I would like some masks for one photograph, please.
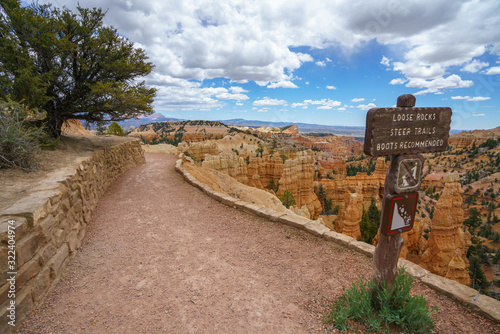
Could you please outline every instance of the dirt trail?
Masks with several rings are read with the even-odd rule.
[[[331,300],[341,294],[343,285],[347,286],[361,275],[368,277],[371,273],[371,261],[364,256],[296,229],[230,208],[210,198],[184,181],[174,169],[175,156],[156,154],[146,154],[147,163],[128,171],[115,182],[101,200],[90,224],[81,250],[69,265],[62,279],[43,305],[32,314],[18,333],[298,333],[325,332],[326,327],[322,324],[325,308]],[[442,311],[436,313],[439,333],[471,333],[480,328],[482,333],[495,332],[499,328],[417,283],[414,291],[424,294],[432,306],[438,306]]]

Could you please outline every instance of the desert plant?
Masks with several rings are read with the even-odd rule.
[[[398,326],[406,333],[430,333],[434,327],[434,320],[429,316],[435,309],[430,310],[423,296],[410,296],[410,289],[414,278],[406,274],[404,268],[398,273],[392,290],[385,286],[376,284],[373,279],[366,282],[361,278],[357,283],[353,282],[350,290],[343,289],[344,293],[331,307],[331,312],[324,322],[332,324],[343,332],[351,329],[351,322],[355,321],[363,324],[368,332],[380,332],[384,330],[388,332],[390,323]]]
[[[290,208],[290,206],[292,206],[296,205],[296,202],[293,195],[289,190],[285,190],[284,194],[281,196],[279,198],[282,203],[286,208]]]
[[[107,130],[107,134],[119,136],[124,136],[124,132],[123,130],[117,122],[113,122],[108,126]]]
[[[37,166],[36,154],[40,147],[40,138],[44,137],[44,133],[42,129],[31,126],[30,127],[26,120],[38,118],[36,114],[20,104],[14,102],[8,101],[0,103],[0,168],[18,168],[27,171],[35,171]]]
[[[376,200],[372,196],[371,200],[371,204],[366,212],[363,208],[363,211],[362,219],[360,223],[360,230],[362,238],[362,241],[366,242],[371,244],[378,231],[380,223],[380,211],[376,205]]]

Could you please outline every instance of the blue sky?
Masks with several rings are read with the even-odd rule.
[[[364,126],[367,109],[374,107],[392,107],[399,95],[408,93],[416,95],[419,107],[449,107],[453,108],[452,129],[489,129],[500,125],[500,2],[496,0],[469,1],[427,0],[402,1],[396,0],[351,1],[237,0],[228,1],[190,0],[79,0],[82,7],[101,7],[108,11],[104,21],[145,50],[156,67],[146,82],[159,88],[155,106],[156,112],[176,118],[214,120],[238,118],[273,121],[313,123],[331,125]],[[75,8],[75,2],[67,0],[54,0],[53,5]]]

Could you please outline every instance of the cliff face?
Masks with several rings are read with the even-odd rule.
[[[188,143],[179,143],[178,148],[183,152],[187,151],[190,155],[194,157],[199,161],[205,159],[205,155],[209,154],[210,155],[217,155],[218,153],[216,142],[208,141],[206,142],[199,142],[187,144]]]
[[[296,206],[299,207],[306,205],[311,215],[312,219],[317,219],[322,210],[321,205],[314,191],[314,169],[312,152],[309,151],[297,152],[297,157],[294,159],[289,159],[285,161],[282,177],[279,181],[279,189],[277,195],[282,196],[287,189],[295,196]]]
[[[344,203],[345,209],[341,210],[335,227],[337,231],[357,239],[361,237],[360,228],[360,222],[362,218],[363,206],[362,199],[362,195],[357,193],[353,193],[346,191],[344,195]]]
[[[261,187],[258,188],[266,187],[270,182],[272,180],[277,183],[280,178],[282,177],[284,166],[283,160],[279,157],[263,156],[265,157],[250,157],[247,172],[248,179],[253,181],[252,182],[257,184],[257,179],[260,181]],[[248,184],[254,186],[256,185],[250,184]]]
[[[238,157],[235,153],[231,153],[227,154],[222,153],[219,155],[206,155],[201,167],[210,168],[226,174],[232,177],[238,181],[246,185],[248,183],[247,170],[247,166],[246,162],[243,157]]]
[[[426,250],[422,256],[420,265],[434,273],[457,281],[463,284],[467,285],[471,282],[468,273],[468,268],[469,264],[466,255],[467,250],[471,243],[471,236],[468,231],[462,230],[462,223],[464,219],[464,212],[462,208],[463,198],[463,191],[458,181],[458,174],[453,174],[447,177],[445,186],[437,205],[432,223]]]
[[[327,197],[332,199],[333,206],[339,205],[340,211],[342,211],[345,207],[345,193],[355,193],[361,196],[361,204],[367,209],[371,202],[372,197],[376,200],[378,204],[381,204],[381,199],[383,196],[385,180],[387,169],[384,158],[378,158],[377,161],[375,171],[369,176],[365,173],[357,173],[355,176],[330,180],[332,179],[322,179],[316,184],[322,185]]]

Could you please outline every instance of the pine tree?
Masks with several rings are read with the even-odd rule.
[[[286,208],[290,208],[290,206],[292,206],[296,205],[296,202],[293,195],[289,190],[285,190],[284,194],[281,196],[279,198],[282,203]]]

